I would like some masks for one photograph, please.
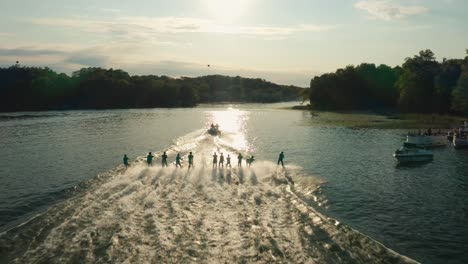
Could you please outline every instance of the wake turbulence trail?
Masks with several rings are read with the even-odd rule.
[[[291,166],[283,169],[268,161],[256,161],[251,168],[237,168],[237,150],[217,138],[202,135],[195,138],[185,139],[168,150],[169,160],[173,160],[176,153],[186,156],[189,151],[193,151],[195,158],[194,168],[176,168],[172,164],[166,168],[161,168],[159,156],[154,162],[155,166],[148,168],[142,159],[126,170],[121,167],[103,183],[96,184],[88,190],[53,207],[48,211],[23,225],[4,233],[0,238],[0,262],[25,263],[56,263],[60,262],[99,263],[188,263],[192,262],[211,263],[253,262],[268,263],[412,263],[412,260],[400,255],[368,237],[321,214],[310,205],[313,198],[314,192],[319,186],[312,176],[301,176],[299,167]],[[231,154],[233,168],[212,168],[211,157],[214,151]]]

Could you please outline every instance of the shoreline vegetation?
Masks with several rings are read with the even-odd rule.
[[[290,85],[280,85],[257,78],[232,77],[219,75],[212,75],[197,77],[190,77],[172,78],[167,76],[147,75],[143,76],[131,75],[121,69],[83,68],[75,72],[70,76],[63,73],[58,73],[46,67],[23,67],[18,64],[5,68],[0,68],[0,112],[40,111],[49,110],[65,110],[150,108],[194,107],[201,103],[235,102],[258,103],[269,103],[299,100],[306,89]]]
[[[350,65],[333,73],[327,73],[312,78],[309,89],[290,85],[280,85],[261,79],[215,75],[174,78],[154,75],[132,76],[120,69],[82,68],[69,76],[63,73],[57,73],[46,67],[23,67],[17,64],[7,68],[0,68],[0,112],[42,111],[47,110],[89,110],[147,108],[195,107],[200,104],[231,102],[242,103],[268,103],[294,101],[301,99],[310,101],[308,105],[295,106],[291,109],[318,111],[345,112],[365,112],[396,115],[415,113],[431,115],[428,117],[417,117],[425,123],[439,115],[459,120],[455,116],[468,116],[468,55],[463,59],[444,59],[439,63],[431,50],[421,50],[418,55],[406,58],[402,66],[393,67],[364,63],[357,66]],[[438,127],[448,122],[433,123]],[[408,118],[404,115],[402,120]]]
[[[390,109],[395,112],[402,113],[417,113],[451,115],[468,115],[468,49],[465,59],[444,59],[440,62],[436,61],[435,55],[430,49],[420,51],[416,56],[406,58],[402,66],[390,67],[386,65],[379,65],[364,63],[356,66],[350,65],[333,73],[326,73],[311,80],[308,97],[312,110],[337,111],[372,111],[376,109]]]
[[[459,127],[465,121],[467,121],[467,117],[458,115],[438,114],[410,113],[400,113],[393,111],[384,111],[380,112],[372,111],[331,111],[313,110],[310,105],[298,105],[288,108],[294,110],[307,110],[310,114],[310,125],[334,127],[362,128],[385,129],[407,129],[413,131],[429,129],[439,129],[444,133],[451,129]]]

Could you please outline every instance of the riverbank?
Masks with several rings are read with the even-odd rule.
[[[309,105],[298,105],[288,109],[299,110],[309,110],[310,120],[310,124],[321,126],[329,126],[359,128],[370,128],[393,129],[437,129],[446,130],[458,127],[465,121],[468,119],[468,117],[436,114],[396,113],[384,113],[384,114],[361,111],[349,112],[341,112],[319,111],[312,110]]]

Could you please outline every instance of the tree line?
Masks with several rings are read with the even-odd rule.
[[[18,64],[7,68],[0,68],[0,111],[28,111],[51,110],[86,109],[146,108],[161,107],[193,107],[200,103],[228,102],[273,102],[297,100],[304,89],[294,86],[279,85],[260,79],[214,75],[191,78],[186,77],[176,78],[165,76],[148,75],[144,76],[132,76],[120,69],[84,68],[74,72],[71,76],[63,73],[58,73],[46,67],[22,67]]]
[[[348,66],[343,69],[339,69],[334,73],[327,73],[313,78],[310,84],[309,97],[311,105],[315,109],[338,110],[395,110],[403,112],[435,113],[444,114],[468,114],[468,49],[465,59],[445,59],[441,62],[437,61],[432,50],[422,50],[417,55],[407,58],[401,66],[391,67],[384,65],[377,66],[373,64],[363,63],[357,66]]]

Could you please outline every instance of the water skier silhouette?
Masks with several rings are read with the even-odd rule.
[[[128,162],[129,159],[126,154],[124,154],[123,161],[123,162],[125,166],[125,167],[129,167],[130,166]]]
[[[147,156],[147,163],[150,168],[152,166],[152,162],[154,157],[150,151]]]
[[[277,164],[278,166],[281,162],[282,167],[284,167],[284,161],[283,163],[284,156],[284,152],[282,151],[279,155],[278,161]]]
[[[216,151],[213,156],[213,168],[216,167],[217,167],[217,160],[218,162]]]
[[[168,166],[167,159],[168,156],[167,156],[166,152],[163,152],[162,159],[162,167],[166,167]]]
[[[181,163],[182,157],[181,159],[179,152],[176,157],[176,169],[178,167],[182,167]]]
[[[193,159],[194,157],[191,151],[188,156],[188,161],[189,163],[188,168],[194,167],[193,166]]]

